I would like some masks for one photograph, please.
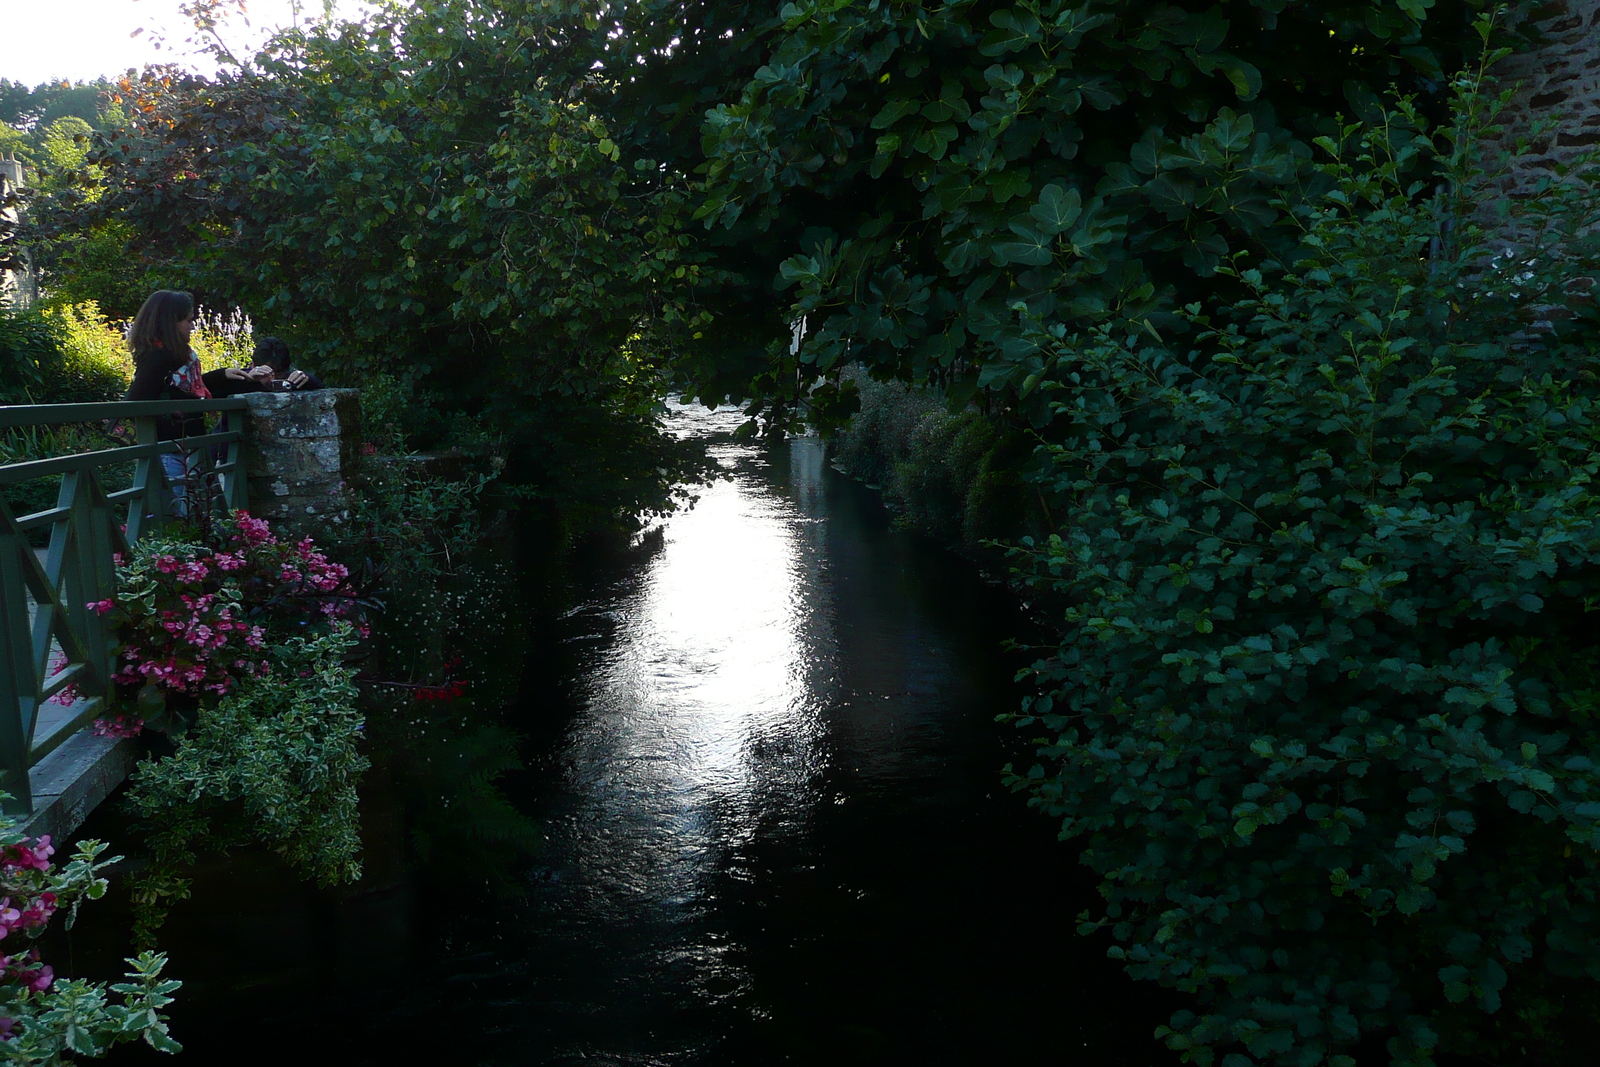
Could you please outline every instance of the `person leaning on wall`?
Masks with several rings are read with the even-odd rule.
[[[190,345],[194,321],[194,300],[187,292],[166,290],[154,292],[143,304],[128,330],[127,341],[136,369],[125,399],[135,401],[209,399],[214,395],[201,374],[200,364]],[[170,487],[172,515],[186,516],[189,479],[201,459],[198,450],[180,448],[179,452],[162,454],[160,459]],[[155,433],[158,441],[177,440],[206,433],[204,414],[157,416]],[[245,380],[249,373],[239,368],[227,368],[218,379],[231,382]]]
[[[287,344],[279,338],[268,336],[260,339],[255,348],[253,372],[268,367],[273,372],[274,382],[279,388],[290,391],[310,391],[323,389],[323,384],[316,375],[293,367]]]
[[[262,337],[255,346],[251,368],[246,369],[230,368],[208,372],[202,378],[214,396],[223,397],[256,392],[289,391],[295,392],[317,390],[324,387],[318,376],[293,368],[286,343],[277,337]]]

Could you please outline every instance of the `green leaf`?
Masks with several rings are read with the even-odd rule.
[[[1019,222],[1013,222],[1010,228],[1022,240],[1001,242],[994,246],[994,255],[1006,263],[1039,266],[1050,264],[1054,260],[1053,238]]]
[[[995,28],[985,35],[979,50],[984,56],[995,56],[1025,48],[1040,41],[1040,21],[1032,14],[1011,9],[1002,9],[991,14],[990,21]]]
[[[1077,220],[1081,214],[1081,199],[1076,189],[1066,189],[1056,184],[1048,184],[1040,190],[1038,203],[1031,208],[1030,213],[1043,234],[1054,235],[1067,231]]]
[[[1239,99],[1248,101],[1256,98],[1262,87],[1262,78],[1260,72],[1253,64],[1229,55],[1218,55],[1216,62],[1217,68],[1221,70],[1232,85]]]

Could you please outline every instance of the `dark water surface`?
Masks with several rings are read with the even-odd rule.
[[[523,691],[505,715],[527,768],[502,784],[516,807],[542,824],[544,851],[512,862],[513,892],[487,893],[469,851],[435,838],[426,864],[413,863],[403,804],[375,801],[365,827],[368,876],[354,891],[323,893],[301,885],[264,855],[210,863],[163,933],[174,975],[187,981],[173,1020],[185,1063],[731,1065],[1050,1063],[1139,1067],[1176,1062],[1149,1037],[1168,1007],[1150,986],[1132,983],[1103,955],[1105,944],[1073,936],[1074,916],[1095,904],[1090,878],[1048,823],[999,785],[999,766],[1026,751],[994,715],[1015,707],[1014,662],[1001,643],[1023,627],[1006,600],[956,558],[889,529],[873,494],[828,470],[816,440],[769,449],[720,438],[713,454],[734,474],[669,523],[658,551],[574,580],[577,604],[527,646]],[[63,972],[97,970],[113,920],[85,913]],[[738,415],[679,415],[682,432],[726,433]]]

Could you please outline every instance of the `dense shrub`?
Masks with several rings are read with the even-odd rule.
[[[202,847],[229,848],[252,840],[262,842],[304,874],[324,885],[357,880],[361,873],[357,786],[369,762],[358,748],[365,719],[357,706],[354,671],[344,662],[357,641],[353,625],[337,622],[330,631],[315,636],[290,638],[270,649],[271,669],[214,704],[203,706],[171,756],[141,763],[132,778],[127,800],[134,812],[149,821],[155,864],[136,883],[137,940],[148,943],[164,918],[166,900],[187,895],[187,882],[178,871]]]
[[[347,548],[362,553],[402,584],[449,573],[477,544],[482,532],[483,491],[494,481],[493,472],[459,477],[428,476],[423,462],[414,462],[405,457],[372,456],[354,498],[351,519],[346,532]]]
[[[118,321],[131,320],[151,291],[184,286],[182,271],[158,268],[129,248],[135,237],[132,227],[115,220],[71,232],[46,235],[35,232],[28,237],[41,284],[51,303],[79,304],[92,303]],[[74,190],[59,187],[36,194],[32,207],[36,219],[70,203]],[[91,195],[98,189],[98,176],[81,174]]]
[[[116,683],[128,704],[154,725],[164,722],[170,698],[232,694],[248,681],[269,674],[272,666],[266,642],[309,633],[322,634],[341,620],[360,619],[363,605],[345,566],[331,561],[308,539],[280,541],[264,522],[241,511],[219,526],[210,545],[182,537],[151,536],[141,540],[130,559],[117,561],[118,595],[92,606],[105,615],[118,643]]]
[[[31,310],[0,306],[0,404],[89,402],[115,399],[124,392],[131,374],[131,361],[121,343],[121,333],[110,327],[93,303]]]
[[[836,467],[875,488],[884,489],[893,479],[896,464],[909,453],[912,434],[921,420],[941,414],[945,410],[942,400],[934,391],[914,389],[898,382],[879,382],[857,373],[853,379],[859,398],[859,409],[850,420],[828,437],[829,455]]]
[[[62,342],[60,329],[36,311],[0,305],[0,402],[8,405],[39,402],[47,386],[49,369],[59,361]]]
[[[1151,329],[1071,335],[1034,324],[1054,366],[1049,488],[1072,502],[1062,534],[1022,553],[1028,580],[1060,598],[1064,631],[1058,650],[1033,668],[1042,690],[1021,721],[1045,732],[1038,765],[1012,779],[1085,846],[1084,861],[1103,877],[1104,916],[1082,918],[1084,931],[1110,927],[1128,971],[1196,995],[1163,1034],[1196,1064],[1350,1065],[1359,1041],[1386,1040],[1392,1064],[1430,1064],[1436,1049],[1490,1052],[1519,1021],[1561,1011],[1548,987],[1590,1002],[1600,967],[1600,734],[1595,717],[1600,649],[1593,614],[1600,573],[1598,326],[1588,289],[1600,252],[1586,233],[1596,174],[1561,173],[1531,200],[1503,205],[1529,244],[1497,257],[1485,174],[1473,162],[1485,106],[1473,84],[1462,84],[1456,125],[1428,134],[1406,106],[1378,126],[1320,140],[1332,193],[1295,213],[1303,234],[1292,259],[1234,268],[1241,296],[1211,310],[1190,306],[1191,344],[1164,342]]]
[[[355,671],[346,661],[366,631],[361,600],[343,565],[329,561],[310,540],[280,541],[264,522],[239,511],[202,537],[192,529],[185,538],[146,537],[119,563],[117,596],[90,606],[108,617],[117,641],[117,716],[97,724],[103,732],[130,735],[147,725],[170,735],[171,754],[142,762],[132,777],[127,801],[149,824],[153,863],[136,881],[137,939],[152,942],[169,900],[188,893],[182,869],[202,846],[226,848],[252,840],[263,843],[319,882],[352,881],[360,875],[356,788],[368,762],[357,746],[365,722],[356,702]]]
[[[126,346],[122,330],[108,321],[97,304],[91,302],[54,304],[43,310],[44,317],[59,327],[61,340],[59,359],[52,371],[52,380],[45,384],[41,402],[91,402],[119,399],[125,392],[133,374],[132,357]]]
[[[850,421],[829,437],[829,454],[836,468],[881,490],[886,504],[900,526],[952,544],[973,547],[990,538],[1015,538],[1043,527],[1036,489],[1024,483],[1021,472],[1032,442],[1003,419],[969,407],[952,413],[940,393],[895,382],[875,382],[861,375],[855,379],[861,407]]]

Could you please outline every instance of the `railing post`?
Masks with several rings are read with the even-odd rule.
[[[166,481],[161,455],[138,459],[135,464],[134,485],[145,491],[129,500],[126,527],[127,538],[130,544],[136,543],[144,533],[147,515],[158,527],[166,516]],[[155,416],[135,417],[136,444],[143,445],[158,443]]]
[[[246,410],[223,412],[223,428],[240,433],[240,439],[227,444],[225,453],[224,498],[226,506],[231,512],[247,508],[247,480],[243,456],[244,443],[243,438]]]
[[[28,590],[19,553],[32,551],[25,533],[18,529],[8,504],[0,497],[0,788],[10,795],[2,804],[6,814],[27,815],[33,810],[29,777],[32,722],[38,699],[36,671],[31,659],[32,633],[27,608]]]
[[[87,605],[114,594],[109,524],[115,521],[93,470],[63,474],[58,507],[70,509],[69,515],[54,525],[46,573],[60,590],[69,627],[79,638],[92,681],[77,687],[81,695],[109,696],[111,641],[101,616]]]

